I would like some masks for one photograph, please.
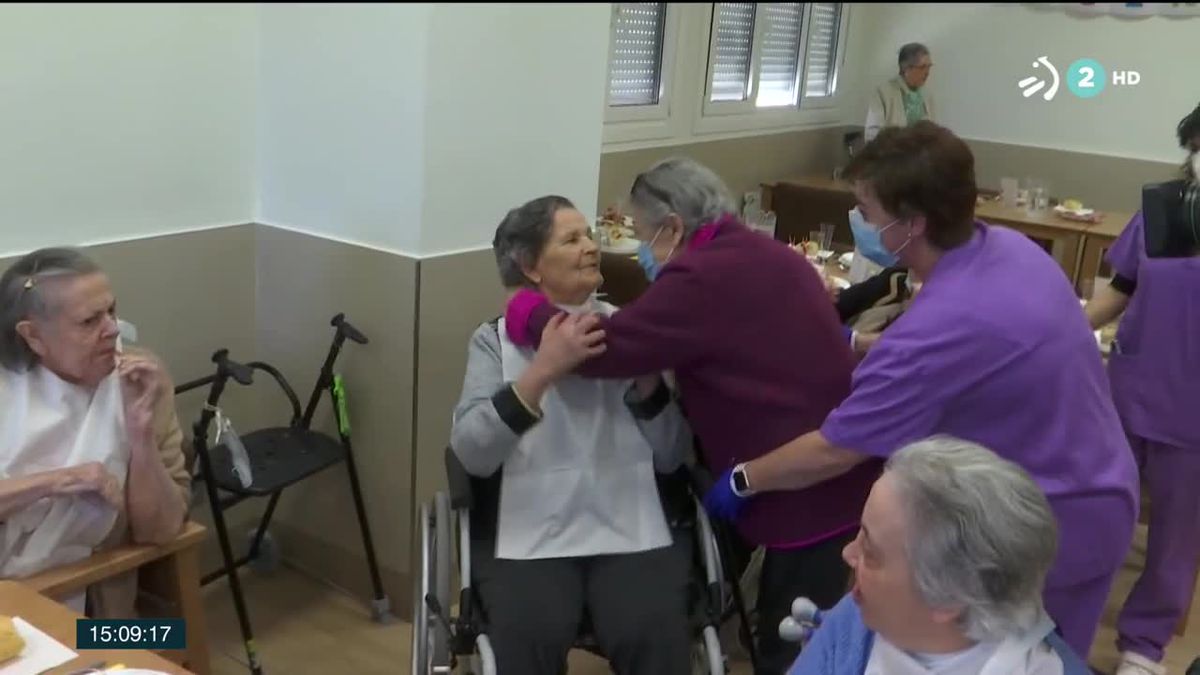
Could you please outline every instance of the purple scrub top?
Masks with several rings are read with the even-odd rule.
[[[1180,258],[1147,258],[1145,251],[1143,215],[1140,211],[1134,216],[1107,254],[1107,260],[1117,274],[1134,281],[1137,285],[1119,325],[1114,349],[1109,360],[1109,373],[1116,405],[1128,432],[1142,438],[1178,447],[1200,450],[1200,279],[1200,257]]]
[[[1136,465],[1113,403],[1095,338],[1069,282],[1059,265],[1027,237],[1013,230],[977,222],[972,240],[943,254],[909,308],[880,338],[854,373],[851,394],[827,419],[821,431],[832,444],[883,458],[910,442],[941,433],[977,442],[1025,468],[1046,493],[1057,516],[1060,532],[1059,555],[1046,586],[1059,589],[1115,572],[1127,552],[1137,511]]]

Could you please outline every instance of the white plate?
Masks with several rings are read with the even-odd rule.
[[[1095,213],[1094,209],[1087,208],[1075,209],[1074,210],[1065,208],[1061,205],[1056,205],[1053,210],[1057,213],[1065,215],[1070,215],[1078,217],[1086,217]]]
[[[604,245],[601,250],[605,253],[618,254],[629,254],[636,253],[640,245],[639,241],[635,239],[627,239],[622,240],[621,244],[613,246],[612,244]]]

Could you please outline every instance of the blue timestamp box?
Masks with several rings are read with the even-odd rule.
[[[134,649],[161,650],[182,649],[186,648],[186,624],[183,618],[170,618],[166,619],[78,619],[76,629],[76,649]]]

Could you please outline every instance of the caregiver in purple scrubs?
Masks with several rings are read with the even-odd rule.
[[[885,457],[906,444],[936,434],[948,434],[983,444],[1027,470],[1045,492],[1059,521],[1060,551],[1047,580],[1043,601],[1069,646],[1086,656],[1115,576],[1129,548],[1137,512],[1136,467],[1114,406],[1094,337],[1071,286],[1058,264],[1023,234],[975,220],[976,189],[973,153],[963,141],[930,121],[909,127],[884,129],[850,166],[860,210],[889,250],[925,282],[909,309],[884,333],[854,373],[851,394],[820,427],[745,465],[750,493],[802,488],[840,473],[870,457]]]
[[[1108,366],[1113,394],[1151,500],[1146,563],[1116,622],[1122,659],[1117,675],[1156,675],[1167,672],[1161,661],[1174,631],[1189,606],[1200,561],[1200,418],[1196,407],[1200,399],[1200,254],[1200,105],[1177,125],[1179,145],[1190,152],[1184,170],[1186,196],[1177,222],[1179,249],[1148,257],[1142,212],[1135,215],[1106,256],[1115,273],[1111,286],[1100,288],[1086,309],[1094,328],[1107,324],[1124,311]]]

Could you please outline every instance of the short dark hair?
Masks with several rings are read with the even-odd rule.
[[[1196,108],[1183,118],[1177,126],[1177,134],[1180,147],[1189,151],[1189,156],[1182,166],[1182,172],[1184,177],[1194,183],[1200,183],[1200,175],[1197,175],[1191,160],[1191,153],[1200,152],[1200,140],[1193,146],[1193,141],[1200,137],[1200,103]]]
[[[846,177],[864,181],[870,185],[883,207],[890,213],[901,218],[924,215],[928,224],[927,237],[931,243],[944,250],[958,246],[971,239],[977,194],[973,155],[967,144],[947,129],[924,119],[909,127],[886,127],[852,160],[846,171]]]
[[[562,208],[575,208],[574,204],[566,198],[558,195],[548,195],[530,201],[509,211],[498,226],[492,243],[502,283],[507,289],[530,285],[523,269],[534,265],[549,239],[556,213]]]
[[[37,357],[16,330],[17,324],[32,317],[46,317],[53,311],[43,283],[50,279],[85,275],[101,272],[100,267],[82,252],[69,248],[44,248],[25,255],[6,270],[0,278],[0,366],[19,372],[27,369],[37,363]]]
[[[930,55],[929,49],[924,45],[918,42],[914,42],[903,45],[898,52],[898,64],[901,74],[906,67],[915,65],[921,56]]]
[[[1191,144],[1192,140],[1200,136],[1200,103],[1196,108],[1183,118],[1182,118],[1177,127],[1177,134],[1180,147],[1191,150]],[[1195,148],[1195,150],[1200,150],[1200,148]]]

